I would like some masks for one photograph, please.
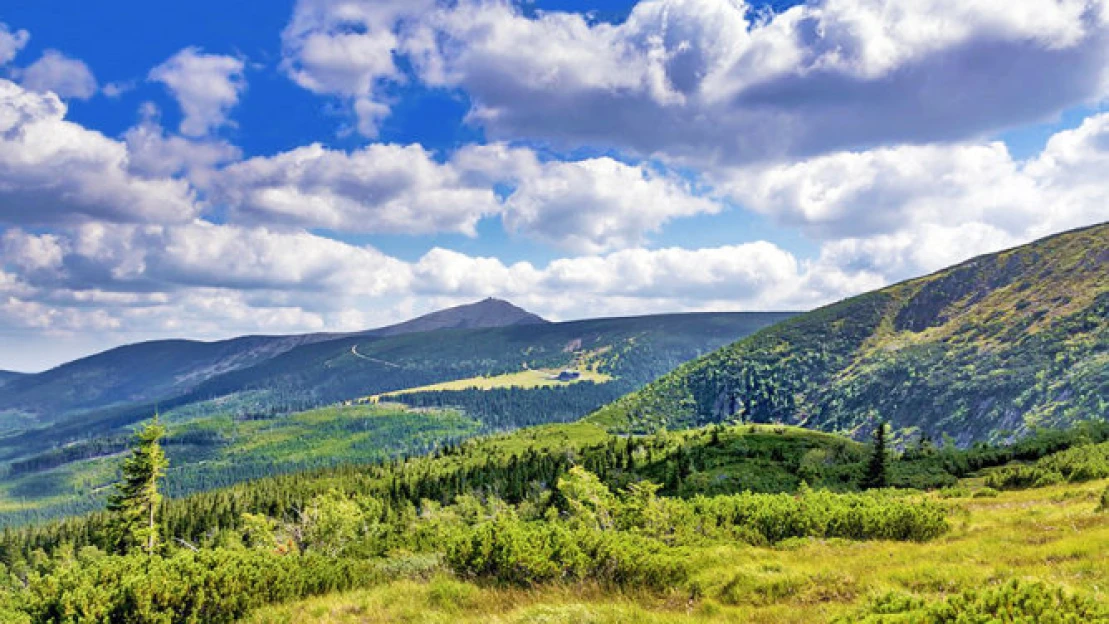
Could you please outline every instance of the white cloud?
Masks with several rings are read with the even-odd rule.
[[[243,222],[274,223],[365,232],[389,232],[414,234],[444,232],[474,234],[477,221],[484,216],[499,213],[500,207],[490,186],[471,184],[452,166],[435,162],[431,154],[418,145],[373,144],[350,153],[331,150],[315,144],[269,157],[257,157],[225,168],[213,184],[212,192],[222,202],[231,207],[235,218]]]
[[[1000,249],[1071,228],[1109,220],[1109,183],[1104,173],[1109,167],[1109,113],[1088,117],[1079,127],[1055,134],[1040,155],[1021,161],[1013,158],[1003,143],[884,148],[865,152],[842,152],[784,165],[715,171],[711,176],[718,192],[729,194],[738,202],[827,243],[822,258],[831,264],[878,273],[890,281],[942,268],[973,255]]]
[[[9,263],[20,269],[25,273],[33,273],[41,271],[53,272],[61,268],[65,250],[62,245],[59,236],[52,234],[45,234],[37,236],[29,236],[18,230],[8,230],[0,240],[0,251]]]
[[[543,164],[517,177],[516,188],[507,199],[503,221],[510,232],[521,232],[531,238],[581,252],[592,253],[641,245],[647,233],[656,232],[670,219],[719,212],[720,204],[695,194],[689,185],[670,175],[658,173],[643,166],[631,166],[605,157],[570,162],[554,161]]]
[[[607,158],[541,162],[532,150],[495,145],[465,147],[441,164],[420,145],[373,144],[348,153],[313,145],[267,157],[258,157],[226,167],[207,186],[216,200],[231,207],[234,220],[251,223],[272,223],[350,231],[423,234],[452,231],[474,236],[479,219],[500,214],[509,231],[574,251],[598,252],[642,243],[646,234],[656,231],[670,219],[720,211],[719,204],[697,195],[689,183],[642,165],[629,165]],[[493,190],[503,184],[508,194],[502,201]]]
[[[101,88],[101,92],[107,97],[115,99],[135,89],[136,85],[135,81],[127,81],[123,82],[115,82],[106,84]]]
[[[189,136],[202,136],[229,123],[228,116],[246,87],[243,61],[235,57],[202,53],[198,48],[190,47],[182,50],[150,72],[149,79],[166,85],[181,106],[183,117],[179,129],[182,134]]]
[[[18,53],[26,44],[30,38],[29,33],[25,30],[17,30],[13,32],[5,23],[0,22],[0,67],[12,61]]]
[[[594,23],[577,14],[545,11],[529,17],[507,0],[466,0],[438,5],[341,1],[300,1],[285,35],[285,64],[298,83],[314,91],[375,103],[372,127],[381,119],[384,87],[413,78],[432,86],[464,89],[474,104],[469,118],[496,139],[538,138],[568,146],[599,145],[703,163],[765,161],[875,145],[960,140],[1023,122],[1043,120],[1070,106],[1105,96],[1109,61],[1109,13],[1103,0],[925,0],[816,0],[769,17],[736,0],[641,0],[622,24]],[[398,70],[397,56],[416,67],[411,77]]]
[[[184,181],[162,178],[143,178],[131,174],[127,145],[65,120],[66,106],[54,93],[35,93],[0,78],[0,223],[44,224],[100,220],[112,222],[178,222],[191,220],[199,214],[200,208],[189,185]]]
[[[47,50],[36,62],[17,73],[24,87],[37,92],[52,92],[63,98],[69,98],[85,100],[96,94],[98,88],[96,79],[86,64],[79,60],[70,58],[55,50]]]
[[[376,137],[380,123],[391,111],[380,90],[387,82],[404,82],[404,76],[393,60],[404,37],[396,32],[398,20],[434,9],[435,0],[378,0],[362,2],[345,0],[299,0],[293,18],[281,35],[285,53],[282,68],[299,85],[315,93],[337,95],[349,101],[358,121],[357,126],[360,133],[368,137]]]
[[[198,289],[226,289],[242,293],[261,292],[269,302],[358,296],[375,298],[419,295],[444,297],[478,297],[498,294],[563,298],[568,294],[699,301],[725,299],[763,308],[791,299],[805,268],[791,254],[767,242],[703,249],[627,249],[604,255],[563,258],[539,268],[526,261],[507,266],[495,258],[475,257],[435,247],[414,263],[401,262],[370,247],[360,247],[305,232],[200,223],[173,226],[85,224],[61,233],[37,234],[14,229],[3,235],[3,265],[14,268],[21,282],[31,287],[71,292],[96,291],[137,297]]]
[[[205,183],[219,166],[239,160],[242,154],[240,149],[223,140],[203,139],[190,139],[175,135],[168,135],[155,118],[147,118],[124,133],[124,140],[128,150],[130,170],[145,177],[170,177],[185,173],[193,183]]]

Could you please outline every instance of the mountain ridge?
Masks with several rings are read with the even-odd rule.
[[[215,341],[202,341],[183,339],[154,340],[124,345],[65,363],[40,373],[0,375],[0,416],[5,411],[27,413],[39,407],[47,409],[89,409],[124,402],[151,401],[183,392],[200,383],[226,373],[254,366],[301,346],[351,337],[393,336],[441,329],[494,327],[547,323],[543,319],[506,301],[489,298],[478,302],[438,310],[400,323],[357,332],[280,335],[249,335]]]
[[[934,273],[841,301],[793,318],[683,366],[641,390],[601,409],[589,418],[614,430],[648,431],[660,427],[682,427],[727,420],[794,424],[862,436],[880,420],[889,420],[899,435],[950,435],[960,443],[1004,439],[1042,425],[1063,425],[1089,418],[1106,418],[1109,404],[1109,224],[1100,224],[1052,236],[1029,244],[977,257]]]

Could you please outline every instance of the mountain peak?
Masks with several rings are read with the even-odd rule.
[[[399,324],[367,332],[367,334],[383,336],[446,329],[465,329],[490,328],[526,325],[546,324],[548,321],[505,300],[490,297],[477,302],[448,308],[430,313]]]

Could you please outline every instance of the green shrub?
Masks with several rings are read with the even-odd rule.
[[[968,590],[939,601],[927,603],[910,595],[891,593],[874,598],[861,611],[835,621],[842,624],[860,622],[919,622],[931,624],[984,624],[1001,623],[1024,624],[1080,624],[1109,621],[1109,606],[1092,598],[1071,594],[1058,587],[1052,587],[1040,582],[1013,580],[1003,585],[976,590]]]
[[[925,499],[916,500],[881,491],[852,494],[840,494],[823,491],[809,492],[800,495],[742,494],[733,496],[695,499],[691,501],[695,514],[704,518],[700,524],[719,528],[738,527],[749,530],[769,543],[775,543],[793,537],[843,538],[857,540],[880,539],[908,541],[927,541],[945,533],[949,528],[943,506]]]
[[[655,540],[619,531],[605,531],[587,528],[570,528],[558,522],[526,522],[513,518],[501,517],[464,532],[447,546],[446,562],[460,575],[493,578],[503,582],[520,585],[530,585],[553,581],[589,579],[620,586],[641,586],[663,588],[681,584],[688,577],[689,571],[678,550],[670,550]]]
[[[1078,446],[1044,457],[1031,466],[1012,466],[995,471],[986,478],[986,485],[998,489],[1010,489],[1032,487],[1042,487],[1067,482],[1085,482],[1109,477],[1109,442],[1097,444],[1089,444]]]
[[[973,498],[995,498],[999,496],[1000,492],[993,488],[989,487],[985,487],[978,490],[973,493]]]
[[[971,497],[972,493],[970,489],[960,486],[953,486],[944,488],[938,491],[937,496],[942,499],[961,498]]]
[[[319,555],[287,556],[248,550],[202,550],[197,552],[183,552],[168,558],[138,555],[101,557],[80,565],[64,565],[49,574],[30,574],[18,608],[34,622],[77,622],[127,624],[152,623],[233,622],[259,606],[371,584],[383,578],[373,562],[325,558]]]

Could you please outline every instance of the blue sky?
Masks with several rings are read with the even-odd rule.
[[[0,339],[0,369],[37,370],[119,343],[170,337],[216,339],[239,334],[361,329],[486,296],[502,296],[552,319],[691,310],[805,309],[1055,232],[1108,219],[1109,189],[1098,172],[1109,159],[1109,121],[1101,115],[1109,81],[1109,10],[1103,0],[934,0],[909,5],[891,0],[819,0],[749,5],[733,0],[645,0],[634,2],[467,0],[324,0],[168,3],[8,0],[0,10]]]

